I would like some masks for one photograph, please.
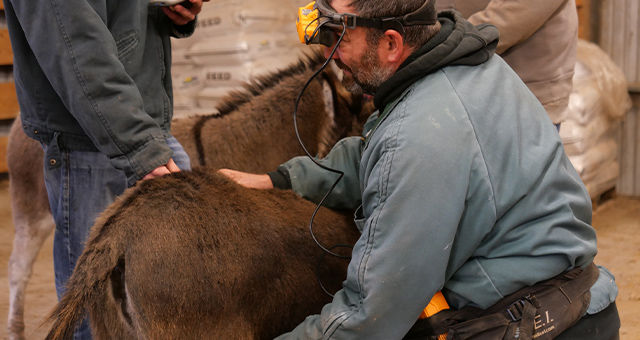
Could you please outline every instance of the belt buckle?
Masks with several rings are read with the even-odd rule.
[[[513,303],[507,308],[507,312],[514,322],[518,321],[522,318],[522,314],[523,308],[525,304],[525,300],[520,299]]]

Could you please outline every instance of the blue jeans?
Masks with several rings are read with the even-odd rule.
[[[91,228],[97,216],[111,204],[117,196],[122,194],[128,186],[123,172],[113,167],[106,156],[98,152],[88,152],[65,150],[59,150],[56,142],[49,145],[44,145],[45,153],[44,177],[52,213],[56,226],[53,246],[55,281],[58,300],[62,297],[65,291],[65,283],[71,275],[78,259],[83,250]],[[172,158],[181,170],[190,170],[190,162],[189,157],[176,139],[172,137],[166,140],[174,153]],[[86,318],[74,333],[74,340],[91,339],[91,333]],[[62,164],[52,169],[48,161],[53,158],[59,159]]]

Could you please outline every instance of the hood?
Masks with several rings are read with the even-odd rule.
[[[408,57],[395,73],[381,85],[374,97],[374,105],[382,111],[388,103],[392,101],[400,95],[415,82],[431,73],[447,66],[458,65],[477,65],[483,63],[493,56],[498,42],[499,35],[496,27],[489,24],[483,24],[475,26],[462,17],[457,11],[445,11],[438,14],[438,19],[442,26],[440,31],[434,37]]]

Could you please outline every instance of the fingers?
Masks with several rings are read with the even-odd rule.
[[[235,181],[241,176],[241,172],[233,170],[227,169],[219,169],[217,172]]]
[[[166,166],[170,172],[177,172],[181,171],[179,167],[177,166],[173,160],[174,159],[170,159]]]
[[[191,4],[190,8],[186,8],[182,5],[179,4],[167,7],[163,7],[162,9],[167,16],[177,25],[184,25],[194,20],[197,14],[199,14],[202,8],[203,0],[188,0]]]
[[[173,10],[171,8],[176,6],[178,5],[173,5],[175,6],[163,7],[162,6],[162,11],[177,25],[185,25],[188,21],[185,20],[181,15],[177,13]]]
[[[252,174],[233,170],[227,169],[221,169],[217,172],[229,178],[239,184],[243,186],[248,188],[259,189],[273,189],[273,184],[270,178],[267,174]]]
[[[192,14],[196,15],[200,13],[202,9],[203,3],[203,1],[210,1],[208,0],[189,0],[191,3],[192,4],[190,10]]]
[[[163,166],[158,167],[153,170],[143,177],[142,180],[145,180],[158,177],[171,173],[167,167],[163,165]]]
[[[178,172],[182,171],[179,168],[172,159],[170,159],[167,164],[156,168],[143,177],[142,180],[146,180],[148,179],[160,177],[174,172]]]

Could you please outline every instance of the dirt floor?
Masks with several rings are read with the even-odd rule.
[[[605,266],[614,273],[620,292],[617,301],[622,321],[621,340],[640,340],[640,269],[640,199],[617,197],[600,204],[594,212],[594,225],[598,233],[599,241],[599,253],[595,262]],[[35,264],[34,273],[27,290],[25,313],[26,333],[29,339],[44,339],[45,329],[39,329],[38,325],[56,302],[52,260],[52,236],[45,244]],[[0,263],[6,268],[12,247],[12,241],[14,233],[9,201],[7,176],[0,178],[0,239]],[[0,272],[0,320],[6,320],[9,305],[8,297],[9,293],[6,269]],[[0,338],[7,340],[6,321],[0,329]]]

